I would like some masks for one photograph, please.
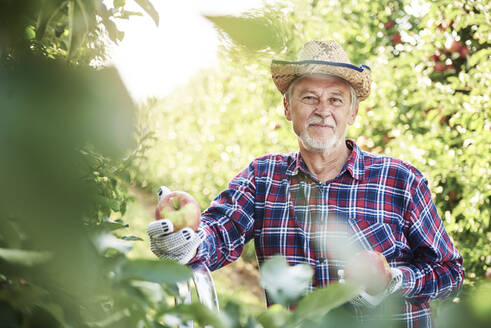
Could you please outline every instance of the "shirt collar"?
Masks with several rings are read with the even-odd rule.
[[[346,144],[352,151],[343,169],[345,169],[350,172],[351,176],[356,180],[361,181],[364,176],[364,156],[363,152],[355,142],[356,141],[347,138]]]
[[[364,173],[364,157],[363,153],[357,144],[351,139],[347,139],[346,144],[352,151],[345,164],[341,172],[348,171],[353,178],[360,181],[363,179]],[[291,153],[290,157],[291,161],[288,167],[286,172],[287,176],[292,176],[297,175],[299,171],[301,171],[311,176],[311,174],[302,158],[301,157],[300,152]]]

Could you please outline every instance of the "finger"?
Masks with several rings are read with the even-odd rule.
[[[161,186],[158,191],[158,197],[159,201],[163,198],[172,191],[167,187],[165,186]]]
[[[172,222],[170,220],[166,219],[162,219],[160,220],[154,221],[149,224],[147,230],[148,235],[152,238],[164,236],[170,234],[174,232],[174,226]]]
[[[152,238],[151,243],[155,245],[155,246],[163,251],[168,253],[175,252],[176,249],[182,248],[191,241],[195,238],[198,238],[197,234],[190,228],[185,228],[174,233],[161,236],[157,238]]]

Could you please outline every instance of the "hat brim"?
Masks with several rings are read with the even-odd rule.
[[[365,65],[357,66],[347,63],[334,62],[314,60],[294,61],[289,61],[273,60],[271,66],[272,79],[279,91],[283,94],[286,92],[292,80],[300,76],[318,74],[333,75],[342,78],[351,84],[355,90],[359,101],[365,100],[368,96],[370,91],[371,72],[369,67]]]

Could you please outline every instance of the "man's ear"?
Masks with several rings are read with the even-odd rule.
[[[352,125],[353,124],[358,113],[359,106],[357,105],[353,111],[350,115],[348,119],[348,125]]]
[[[285,116],[288,121],[291,121],[291,117],[290,106],[289,104],[286,96],[284,96],[283,99],[284,110]]]

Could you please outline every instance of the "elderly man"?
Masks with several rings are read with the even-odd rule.
[[[463,280],[462,257],[451,242],[433,203],[426,179],[417,169],[403,161],[362,151],[353,140],[345,140],[347,126],[353,124],[358,112],[358,102],[366,99],[370,91],[370,68],[351,64],[343,49],[334,41],[312,41],[305,44],[297,61],[273,61],[271,69],[273,81],[283,96],[285,118],[291,122],[299,144],[299,152],[290,154],[272,154],[257,158],[231,181],[227,189],[217,196],[208,209],[202,213],[200,226],[196,234],[176,232],[152,238],[152,249],[158,256],[177,259],[182,263],[204,262],[211,270],[215,270],[237,259],[248,241],[254,239],[256,254],[260,264],[273,255],[283,255],[291,265],[307,263],[315,270],[311,287],[321,287],[339,279],[338,270],[343,264],[315,241],[316,232],[330,225],[332,220],[344,221],[363,248],[378,252],[391,266],[390,274],[381,291],[364,293],[354,300],[357,315],[362,320],[368,311],[362,311],[380,303],[384,296],[395,293],[403,298],[403,306],[392,318],[409,327],[431,327],[430,299],[447,296],[461,288]],[[181,245],[176,248],[168,245]]]

